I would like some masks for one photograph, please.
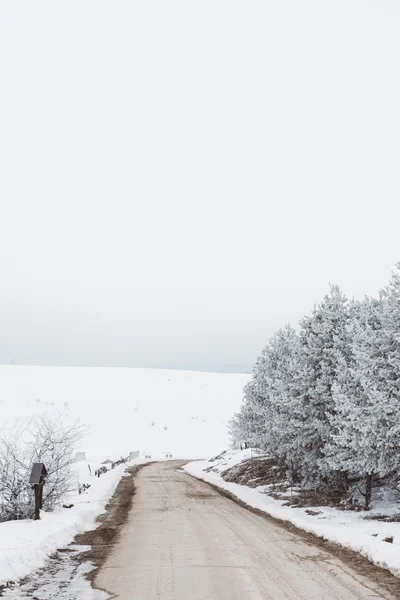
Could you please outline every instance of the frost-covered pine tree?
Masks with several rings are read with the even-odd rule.
[[[385,289],[381,291],[380,298],[382,306],[381,326],[375,334],[371,355],[367,357],[368,371],[366,375],[371,381],[371,385],[378,398],[379,406],[379,427],[380,439],[384,439],[379,446],[379,456],[378,471],[380,475],[388,474],[400,469],[400,264],[398,264],[389,284]]]
[[[230,423],[231,438],[234,445],[238,446],[241,441],[246,441],[254,447],[261,448],[285,463],[293,474],[298,471],[297,450],[297,442],[299,435],[298,426],[299,420],[294,417],[301,411],[298,381],[299,339],[293,328],[288,326],[275,333],[264,348],[254,367],[252,379],[244,388],[244,398],[242,406],[239,412]]]
[[[400,468],[400,273],[398,267],[389,284],[381,293],[379,300],[367,299],[359,305],[357,310],[353,312],[350,324],[352,357],[345,376],[336,385],[334,390],[335,414],[332,419],[333,433],[329,453],[329,462],[332,467],[345,469],[352,475],[364,478],[365,507],[369,508],[374,475],[384,477],[398,472]]]
[[[266,405],[266,411],[268,446],[272,454],[283,461],[294,475],[298,471],[297,450],[297,442],[299,435],[299,421],[296,417],[301,409],[298,383],[299,371],[299,358],[300,346],[298,336],[293,328],[289,325],[274,334],[264,351],[265,355],[264,360],[265,378],[268,382],[268,401]]]
[[[301,433],[298,443],[298,458],[302,465],[303,477],[310,482],[316,481],[321,475],[327,477],[331,472],[331,467],[326,459],[325,448],[331,437],[331,418],[334,412],[333,388],[335,383],[340,379],[344,364],[348,359],[350,351],[348,345],[346,328],[348,321],[348,311],[347,300],[338,286],[331,286],[330,292],[309,317],[305,317],[301,322],[300,340],[301,368],[301,374],[299,382],[301,398],[301,410],[297,417],[299,421],[298,428]]]
[[[252,378],[244,388],[244,399],[240,410],[231,423],[231,430],[234,437],[237,441],[238,436],[252,446],[271,452],[272,448],[271,437],[271,388],[273,380],[273,368],[271,362],[273,353],[270,342],[263,349],[255,364],[253,371]]]
[[[261,378],[260,373],[260,362],[261,358],[259,358],[254,366],[252,378],[244,387],[243,391],[244,395],[240,410],[234,416],[229,424],[229,428],[232,446],[236,447],[245,442],[251,447],[265,448],[264,443],[266,438],[265,421],[265,398],[261,392],[259,384]]]
[[[265,437],[265,428],[263,428],[264,421],[260,414],[261,407],[258,407],[254,401],[255,398],[253,388],[250,381],[244,388],[244,396],[242,404],[239,411],[232,418],[228,424],[232,447],[237,448],[244,444],[249,446],[262,448]]]
[[[240,409],[228,422],[228,430],[230,439],[231,447],[234,449],[238,449],[242,444],[245,439],[243,435],[244,428],[242,422],[242,413]]]
[[[373,474],[378,472],[377,468],[379,451],[378,446],[384,443],[384,436],[379,443],[380,429],[379,421],[382,413],[381,396],[377,388],[372,366],[376,352],[376,346],[382,327],[382,301],[367,298],[361,302],[353,302],[349,312],[349,319],[347,329],[351,352],[346,361],[342,361],[340,377],[333,387],[334,410],[330,416],[331,430],[331,438],[325,448],[326,461],[333,470],[343,472],[352,478],[365,478],[365,507],[368,508],[370,503]]]
[[[244,401],[242,406],[241,415],[246,442],[253,447],[255,447],[269,451],[267,431],[267,421],[269,397],[269,383],[265,377],[266,368],[265,370],[266,357],[264,349],[261,355],[257,360],[254,368],[252,378],[248,384],[244,387]]]

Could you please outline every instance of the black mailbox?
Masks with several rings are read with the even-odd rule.
[[[40,510],[42,509],[43,487],[45,479],[48,473],[44,463],[34,463],[32,469],[29,483],[34,488],[35,498],[35,512],[34,519],[36,520],[40,519]]]
[[[34,463],[33,465],[31,474],[30,479],[30,485],[39,485],[43,483],[44,483],[44,479],[47,475],[47,471],[45,466],[44,463]]]

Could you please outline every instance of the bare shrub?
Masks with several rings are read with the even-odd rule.
[[[17,422],[8,433],[3,435],[0,439],[0,521],[4,521],[32,517],[34,511],[32,490],[29,485],[29,478],[33,463],[38,462],[43,462],[47,468],[48,474],[44,488],[43,499],[43,510],[52,510],[57,503],[74,488],[74,479],[72,473],[72,466],[76,450],[85,433],[85,428],[77,421],[70,423],[65,422],[61,415],[51,415],[46,413],[31,419]]]

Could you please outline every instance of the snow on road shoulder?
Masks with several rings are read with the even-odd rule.
[[[0,524],[0,586],[10,581],[15,581],[44,566],[45,562],[58,548],[62,548],[70,544],[76,535],[94,527],[96,517],[103,512],[106,505],[116,488],[127,467],[134,463],[124,463],[104,474],[99,478],[93,476],[84,478],[80,473],[80,482],[88,481],[91,487],[83,494],[74,493],[68,496],[66,503],[75,505],[68,509],[62,507],[51,513],[42,513],[39,521],[28,520],[12,521]]]
[[[400,522],[385,522],[365,520],[366,513],[341,511],[337,509],[328,507],[319,507],[312,511],[318,514],[309,514],[310,508],[296,508],[283,506],[283,501],[273,499],[265,493],[265,485],[254,488],[224,481],[220,473],[233,466],[249,458],[250,449],[239,452],[235,451],[228,451],[216,459],[208,461],[197,461],[189,463],[183,467],[188,474],[227,491],[251,507],[264,511],[273,517],[290,522],[297,527],[320,537],[358,552],[377,565],[389,569],[395,576],[400,576]],[[383,539],[393,537],[393,543],[388,543]]]

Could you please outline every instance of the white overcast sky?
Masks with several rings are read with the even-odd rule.
[[[400,3],[396,0],[151,1],[121,0],[0,0],[0,363],[133,366],[203,369],[221,371],[248,371],[271,333],[288,322],[295,323],[326,294],[330,282],[339,284],[349,297],[373,294],[387,282],[400,253]]]

